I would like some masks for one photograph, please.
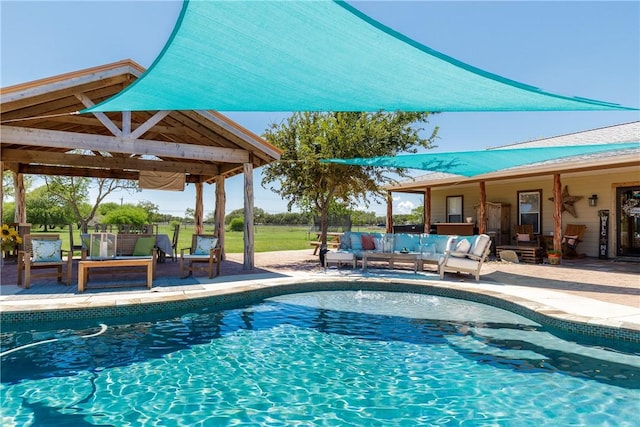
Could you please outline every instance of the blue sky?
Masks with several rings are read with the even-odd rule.
[[[640,107],[640,1],[634,1],[473,1],[352,1],[353,5],[373,18],[419,42],[478,68],[555,93],[613,102],[632,107]],[[181,6],[179,1],[2,1],[0,5],[1,33],[0,82],[2,87],[130,58],[148,68],[164,45],[172,30]],[[475,150],[639,120],[640,112],[447,113],[433,116],[427,130],[439,125],[438,151]],[[132,202],[148,200],[159,205],[162,212],[183,215],[185,207],[193,206],[195,198],[192,185],[184,193],[149,191],[133,194],[116,194],[107,200],[119,202],[121,197]],[[258,134],[262,134],[268,125],[286,118],[288,113],[227,113],[229,117]],[[286,211],[286,201],[260,186],[260,168],[255,174],[255,205],[272,213]],[[242,207],[242,175],[227,181],[227,212]],[[422,203],[419,197],[395,194],[394,212],[401,213]],[[214,187],[206,186],[205,191],[205,214],[213,210]],[[373,203],[369,209],[383,214],[386,207]]]

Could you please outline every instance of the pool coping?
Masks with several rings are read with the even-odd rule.
[[[320,274],[297,274],[276,278],[269,274],[259,275],[236,276],[233,281],[209,281],[191,287],[178,289],[160,288],[122,293],[103,293],[70,295],[58,298],[1,299],[0,318],[4,330],[22,329],[27,324],[64,320],[82,320],[156,313],[169,310],[185,309],[213,304],[225,306],[255,301],[282,294],[323,290],[369,290],[425,293],[474,301],[487,304],[522,315],[546,326],[590,336],[615,339],[629,342],[640,343],[640,310],[633,307],[604,302],[551,290],[532,289],[498,283],[441,281],[418,275],[388,275],[383,277],[375,274],[359,275],[329,274],[325,272]],[[608,317],[599,317],[598,313],[616,314]]]

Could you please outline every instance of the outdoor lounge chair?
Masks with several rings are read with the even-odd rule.
[[[444,257],[440,260],[438,268],[440,277],[442,280],[446,271],[459,273],[466,272],[474,275],[476,280],[479,281],[481,267],[484,261],[489,254],[491,243],[490,237],[484,233],[475,237],[472,243],[465,239],[459,240],[456,242],[451,250],[446,251]],[[465,240],[469,242],[466,246],[461,243]]]
[[[66,285],[70,285],[71,281],[72,265],[72,252],[61,249],[62,241],[59,234],[28,234],[23,237],[23,250],[19,251],[18,256],[18,273],[17,282],[18,286],[22,286],[24,273],[24,285],[27,290],[30,286],[32,277],[45,277],[56,276],[59,283],[62,282],[63,272],[63,266],[66,266]],[[44,272],[36,274],[32,274],[32,270],[46,270],[56,269],[53,271]],[[63,257],[66,253],[66,259]]]
[[[198,270],[203,270],[207,272],[209,278],[214,278],[214,264],[216,267],[216,276],[220,274],[220,259],[221,249],[218,244],[218,239],[215,235],[201,234],[193,234],[191,247],[180,249],[180,272],[181,278],[185,278]]]
[[[531,246],[533,245],[537,247],[538,243],[534,235],[533,225],[529,224],[523,224],[521,225],[514,225],[514,237],[516,245]]]
[[[569,259],[576,258],[583,258],[586,254],[578,254],[576,250],[577,246],[582,240],[587,227],[583,224],[567,224],[562,240],[562,254],[563,258]]]

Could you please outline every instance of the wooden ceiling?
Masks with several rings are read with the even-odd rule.
[[[212,182],[216,175],[227,177],[242,173],[244,163],[252,163],[255,168],[279,159],[282,152],[256,135],[219,113],[211,111],[156,111],[83,114],[77,112],[117,94],[134,81],[144,72],[143,68],[129,59],[119,62],[9,87],[3,88],[0,97],[0,156],[4,169],[26,174],[76,176],[100,178],[138,179],[140,171],[180,172],[186,174],[186,182]]]

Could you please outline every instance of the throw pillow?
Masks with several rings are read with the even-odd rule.
[[[363,250],[361,235],[357,234],[352,234],[350,235],[351,245],[351,249],[354,250]]]
[[[459,257],[465,257],[471,247],[471,245],[469,241],[465,239],[461,239],[463,240],[458,241],[455,246],[453,251],[451,253],[452,256]]]
[[[201,236],[197,236],[196,241],[196,246],[193,252],[194,255],[209,255],[211,249],[215,249],[217,242],[217,238]]]
[[[155,237],[138,237],[135,244],[132,256],[148,256],[152,255],[155,244]]]
[[[482,234],[477,236],[470,252],[474,255],[480,257],[483,255],[486,248],[489,243],[490,245],[490,238],[487,234]]]
[[[578,237],[577,235],[575,236],[564,236],[562,240],[562,244],[567,244],[570,246],[575,246],[575,245],[577,241]]]
[[[367,234],[363,234],[361,237],[362,245],[363,250],[373,250],[375,249],[375,245],[374,241],[373,236]]]
[[[517,241],[520,242],[529,242],[530,240],[529,234],[527,233],[522,234],[518,233],[517,236]]]
[[[32,244],[33,262],[57,262],[62,260],[61,255],[61,248],[62,240],[43,240],[33,239]]]

